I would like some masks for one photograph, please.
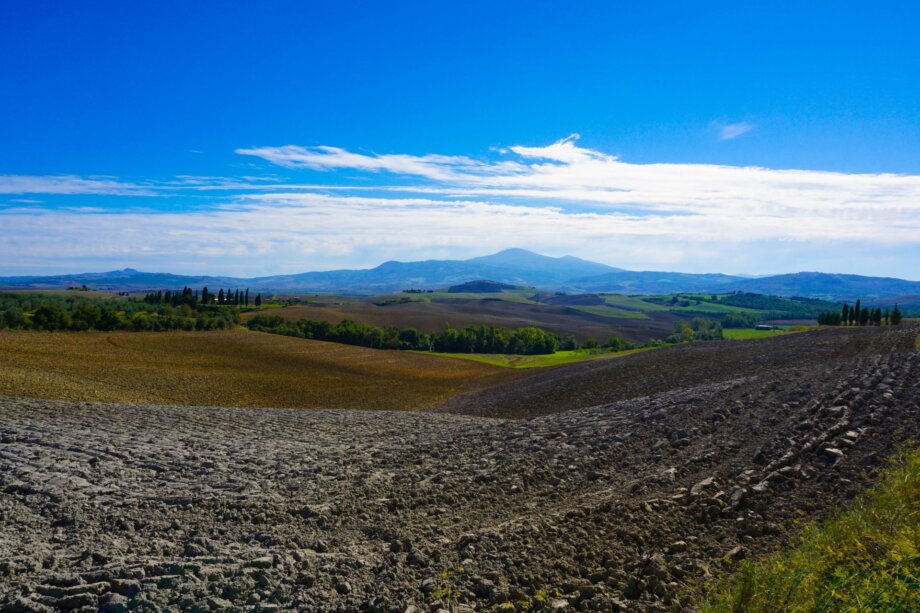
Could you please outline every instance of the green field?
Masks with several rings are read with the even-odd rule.
[[[736,329],[723,329],[723,335],[725,339],[732,340],[748,340],[765,338],[769,338],[781,335],[806,331],[817,328],[817,326],[780,326],[773,330],[759,330],[746,328]]]
[[[688,306],[673,306],[668,308],[671,312],[684,313],[700,313],[710,315],[724,315],[730,313],[748,313],[755,314],[759,312],[753,309],[704,301],[698,304],[694,303]]]
[[[534,355],[482,354],[448,353],[420,352],[429,355],[454,359],[459,359],[477,362],[491,365],[517,369],[547,367],[599,359],[608,359],[622,357],[651,349],[651,346],[618,352],[598,351],[586,350],[558,351],[554,354]]]

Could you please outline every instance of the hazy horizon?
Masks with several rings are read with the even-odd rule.
[[[233,278],[254,278],[290,275],[311,272],[330,272],[346,269],[336,268],[294,270],[251,276],[211,271],[143,269],[130,266],[122,266],[103,270],[76,270],[64,272],[46,272],[18,275],[8,275],[0,273],[0,277],[70,276],[88,273],[103,273],[133,270],[144,273],[163,274],[174,274],[180,276],[220,277]],[[708,270],[704,271],[671,269],[667,270],[635,269],[623,269],[638,272],[664,272],[694,274],[721,274],[749,278],[759,278],[789,274],[800,273],[855,274],[850,272],[815,270],[804,269],[760,274],[734,273],[718,270]],[[431,260],[465,260],[492,255],[508,250],[522,250],[544,256],[557,258],[566,257],[581,257],[573,254],[550,255],[522,247],[509,247],[498,252],[482,253],[462,258],[427,258]],[[403,263],[416,262],[415,260],[388,260],[367,266],[355,266],[352,270],[369,270],[386,263],[395,261]],[[624,268],[613,263],[580,258],[580,259],[610,266],[614,268]],[[911,281],[920,281],[920,277],[893,277]],[[860,276],[892,277],[892,275],[879,274],[881,275],[862,275]]]

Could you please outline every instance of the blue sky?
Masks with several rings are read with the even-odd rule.
[[[554,255],[569,253],[627,268],[762,274],[811,269],[920,278],[920,52],[915,31],[920,11],[915,3],[522,2],[404,3],[31,2],[11,0],[0,5],[0,218],[0,274],[56,273],[131,267],[178,272],[253,275],[375,265],[384,260],[475,256],[515,245]]]

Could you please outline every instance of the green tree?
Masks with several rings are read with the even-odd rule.
[[[606,340],[603,346],[615,352],[623,351],[634,348],[632,343],[621,337],[613,336]]]
[[[15,306],[12,306],[0,312],[0,328],[5,328],[16,329],[21,327],[25,327],[25,318],[21,309]]]
[[[257,308],[262,306],[262,298],[260,293],[256,295],[255,300],[255,305]]]
[[[902,319],[902,315],[898,305],[896,303],[891,312],[890,317],[891,325],[899,325]]]
[[[69,313],[57,305],[51,304],[47,304],[39,307],[32,316],[32,324],[35,329],[52,331],[69,329],[72,323],[72,319]]]
[[[871,318],[873,325],[881,325],[882,313],[880,308],[876,307],[873,311],[872,309]]]

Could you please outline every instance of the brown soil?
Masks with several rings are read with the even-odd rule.
[[[119,332],[53,333],[0,331],[0,394],[65,400],[262,407],[392,409],[421,409],[437,405],[458,391],[472,389],[493,377],[501,379],[514,375],[506,369],[462,360],[453,360],[405,352],[385,351],[244,331],[220,332]]]
[[[760,340],[702,342],[668,347],[611,360],[590,361],[541,370],[522,380],[453,396],[440,410],[448,412],[493,417],[529,417],[622,400],[736,377],[755,376],[792,367],[835,362],[887,350],[906,351],[913,349],[910,329],[906,326],[899,332],[880,333],[877,329],[868,328],[819,330]]]
[[[576,409],[570,393],[560,393],[558,411],[549,411],[541,396],[555,393],[548,383],[532,396],[542,417],[508,420],[439,413],[268,410],[166,406],[86,404],[7,398],[0,405],[0,610],[142,610],[337,611],[480,610],[506,602],[545,600],[548,607],[584,611],[685,609],[699,586],[743,556],[767,551],[794,538],[796,522],[818,518],[858,493],[897,442],[920,437],[920,353],[910,349],[918,330],[806,333],[734,347],[734,343],[647,353],[644,376],[626,378],[629,400]],[[560,369],[544,374],[568,390],[578,382],[588,402],[613,397],[616,362],[600,368]],[[496,401],[486,413],[508,413]]]

